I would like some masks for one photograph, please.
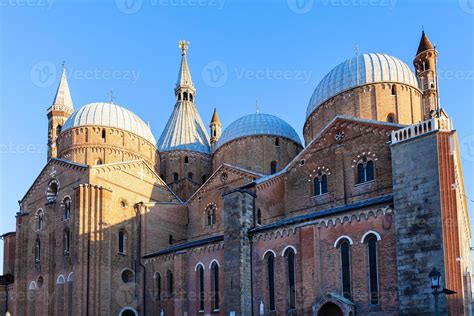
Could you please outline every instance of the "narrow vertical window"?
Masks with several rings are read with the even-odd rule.
[[[185,163],[189,163],[189,157],[187,156],[185,156],[184,161]]]
[[[155,276],[156,288],[156,297],[157,301],[161,301],[161,293],[162,295],[161,286],[161,277],[160,273],[157,272]]]
[[[188,178],[189,180],[193,180],[193,173],[189,172],[188,174]]]
[[[210,204],[206,209],[207,222],[207,226],[210,226],[216,224],[216,220],[217,220],[216,216],[216,212],[217,208],[215,204]]]
[[[374,166],[374,162],[370,160],[368,162],[367,158],[364,158],[357,166],[357,181],[359,184],[362,183],[374,180],[375,174]]]
[[[326,174],[324,174],[320,173],[313,181],[314,189],[314,194],[315,196],[322,195],[326,193],[327,193],[327,183],[328,179]]]
[[[71,205],[71,200],[68,198],[67,197],[64,201],[64,219],[66,220],[70,219]]]
[[[219,286],[219,267],[217,263],[218,262],[213,262],[211,266],[211,274],[212,272],[211,279],[212,285],[211,289],[212,301],[212,307],[213,311],[218,311],[220,308]]]
[[[118,252],[122,254],[125,254],[126,252],[126,240],[127,238],[126,233],[124,230],[120,230],[118,234]]]
[[[101,137],[104,142],[106,142],[106,130],[104,129],[103,128]]]
[[[168,270],[167,274],[168,288],[169,297],[171,298],[173,297],[174,289],[174,283],[173,274],[172,272]]]
[[[275,174],[277,170],[277,163],[276,161],[272,161],[270,165],[270,172],[271,174]]]
[[[172,245],[174,240],[173,239],[173,235],[170,234],[169,237],[169,245]]]
[[[44,228],[44,213],[41,209],[37,211],[36,216],[36,230],[38,231],[42,231]]]
[[[292,249],[288,249],[285,255],[287,262],[287,270],[288,276],[287,274],[288,296],[288,306],[290,310],[296,309],[296,285],[295,262],[295,253]]]
[[[395,96],[397,95],[397,92],[396,85],[392,85],[392,95]]]
[[[321,178],[321,194],[323,194],[327,193],[327,176],[325,173]]]
[[[261,209],[259,209],[261,208],[257,209],[257,225],[262,225],[262,218]]]
[[[35,263],[39,263],[41,259],[41,244],[40,239],[36,239],[35,246]]]
[[[366,239],[368,250],[368,265],[369,287],[369,296],[371,305],[376,305],[379,303],[378,294],[378,277],[377,254],[377,238],[374,234],[370,234]]]
[[[179,176],[178,173],[174,172],[176,173],[173,173],[173,181],[178,181]]]
[[[199,312],[203,312],[204,310],[204,269],[202,265],[201,264],[198,268],[197,272],[198,276],[198,284],[199,294],[198,298]]]
[[[370,181],[374,180],[374,165],[373,161],[368,161],[366,167],[366,181]]]
[[[277,148],[280,144],[280,140],[279,137],[276,137],[275,140],[275,145]]]
[[[341,258],[341,264],[342,286],[342,293],[345,298],[350,299],[351,299],[351,287],[350,264],[350,254],[349,241],[347,240],[342,240],[339,245]]]
[[[70,252],[70,233],[69,229],[66,229],[63,234],[63,251],[65,255],[69,254]]]
[[[267,267],[268,287],[269,290],[268,295],[269,295],[268,300],[268,304],[270,312],[275,310],[275,282],[274,263],[274,259],[275,259],[273,254],[269,254],[267,258]]]

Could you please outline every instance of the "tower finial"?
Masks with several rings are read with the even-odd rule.
[[[256,99],[256,114],[259,114],[260,110],[258,100],[258,96]]]
[[[180,42],[179,40],[179,47],[180,47],[182,51],[182,55],[185,55],[187,51],[188,47],[188,46],[190,43],[190,42],[185,40],[181,40]]]
[[[110,103],[114,104],[116,99],[116,98],[113,92],[113,89],[110,89],[109,93],[110,99]]]

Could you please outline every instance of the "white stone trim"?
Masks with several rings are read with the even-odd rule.
[[[124,311],[129,310],[133,311],[136,316],[138,316],[139,315],[137,311],[134,308],[130,307],[124,307],[120,310],[119,315],[120,316],[121,316]]]
[[[60,285],[65,283],[65,279],[63,275],[61,274],[57,277],[56,282],[56,284]]]
[[[28,288],[30,290],[36,290],[37,288],[36,282],[35,281],[31,281]]]
[[[286,251],[289,249],[292,249],[296,255],[298,253],[295,247],[291,245],[289,245],[285,247],[282,252],[281,255],[284,256]]]
[[[361,243],[364,243],[366,238],[369,234],[374,234],[376,237],[378,242],[379,241],[381,240],[381,237],[379,233],[375,231],[371,230],[369,231],[368,231],[363,235],[361,239]]]
[[[277,254],[271,249],[267,249],[264,253],[262,257],[262,260],[265,259],[265,258],[268,253],[272,253],[275,258],[277,257]]]
[[[74,280],[74,274],[75,273],[71,272],[68,274],[67,281],[68,282],[73,282]]]
[[[214,259],[210,262],[209,267],[210,270],[212,268],[212,264],[215,262],[219,268],[220,266],[220,264],[218,260],[216,259]]]
[[[205,267],[204,264],[202,262],[198,262],[195,267],[195,272],[197,272],[199,266],[201,266],[203,269],[204,271]]]
[[[353,245],[354,244],[352,239],[348,236],[347,235],[343,235],[339,237],[338,237],[335,242],[334,244],[334,248],[337,248],[339,243],[342,239],[346,239],[348,240],[350,245]]]
[[[161,279],[161,273],[159,271],[155,271],[153,275],[153,279],[157,279],[158,274],[159,275]]]

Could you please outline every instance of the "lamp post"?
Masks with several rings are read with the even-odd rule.
[[[439,296],[440,294],[451,295],[456,293],[457,292],[444,288],[441,290],[439,290],[441,286],[440,283],[441,277],[441,273],[435,268],[433,268],[431,272],[430,272],[428,276],[429,276],[431,283],[431,287],[433,291],[432,293],[434,297],[435,316],[439,316]]]

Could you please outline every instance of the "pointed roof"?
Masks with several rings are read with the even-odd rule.
[[[62,68],[62,72],[60,82],[51,108],[55,108],[69,112],[73,112],[74,109],[72,100],[69,88],[66,73],[65,66],[63,63]]]
[[[186,56],[189,42],[183,40],[179,42],[179,47],[181,48],[182,52],[182,57],[178,78],[176,85],[176,90],[180,87],[189,87],[193,89],[194,89],[194,87]]]
[[[210,147],[209,136],[196,107],[194,103],[187,101],[178,101],[168,122],[158,142],[159,151],[184,150],[196,151],[207,154],[210,154]]]
[[[220,119],[217,112],[216,108],[215,107],[211,121],[211,126],[212,124],[221,125]]]
[[[426,35],[424,31],[422,31],[422,34],[419,45],[416,55],[417,55],[427,50],[430,50],[435,49]]]

